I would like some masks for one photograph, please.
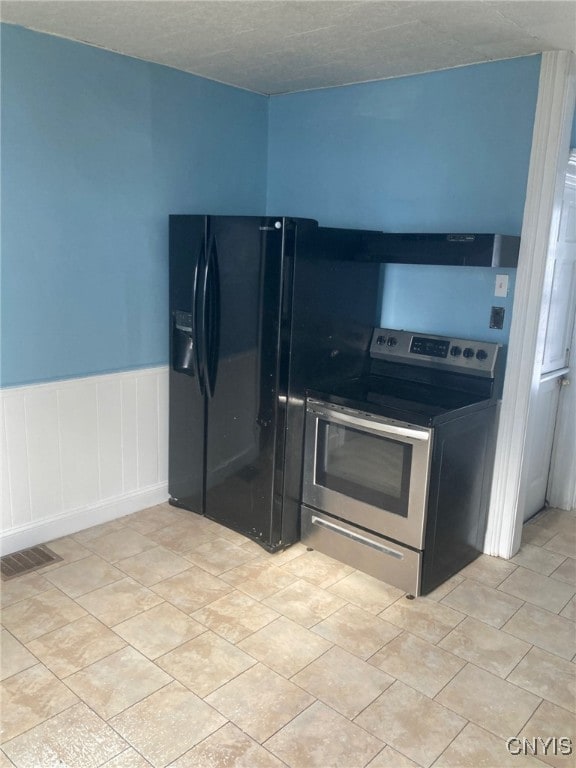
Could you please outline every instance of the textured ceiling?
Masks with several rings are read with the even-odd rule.
[[[39,0],[4,0],[0,6],[0,20],[87,43],[258,92],[271,94],[380,79],[547,51],[576,49],[576,1],[547,0],[459,0],[448,2],[437,0],[385,2],[378,0]]]

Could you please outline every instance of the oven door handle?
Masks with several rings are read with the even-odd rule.
[[[323,411],[309,407],[308,411],[314,415],[326,418],[330,422],[365,428],[381,434],[386,434],[396,436],[404,437],[425,442],[430,441],[430,432],[426,430],[419,430],[398,426],[380,421],[364,419],[356,416],[352,416],[327,410]]]

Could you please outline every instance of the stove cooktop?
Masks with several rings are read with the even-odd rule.
[[[459,417],[467,413],[487,407],[494,402],[493,398],[480,397],[472,394],[440,389],[412,382],[400,382],[396,380],[379,380],[369,377],[365,379],[354,379],[332,384],[321,391],[311,389],[307,395],[343,407],[378,415],[421,426],[433,426]]]
[[[490,342],[477,342],[398,330],[376,328],[373,333],[370,351],[370,372],[362,377],[331,382],[320,390],[310,391],[310,396],[333,404],[422,426],[431,426],[445,422],[494,404],[496,400],[493,387],[498,345]]]

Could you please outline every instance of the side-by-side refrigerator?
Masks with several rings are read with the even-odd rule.
[[[294,267],[297,255],[309,248],[318,224],[310,220],[266,217],[170,215],[170,380],[169,495],[172,504],[206,516],[251,537],[273,552],[299,539],[297,500],[298,481],[299,462],[284,461],[292,437],[287,427],[292,356]]]

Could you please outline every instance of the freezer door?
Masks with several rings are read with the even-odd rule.
[[[283,255],[284,219],[229,217],[214,217],[209,220],[210,272],[217,277],[218,285],[213,285],[215,278],[207,278],[207,321],[209,388],[206,456],[206,515],[211,518],[261,541],[265,545],[274,547],[274,504],[281,506],[281,468],[275,461],[278,430],[279,359],[283,324],[283,300],[285,264]],[[217,333],[213,326],[214,321],[218,323]]]
[[[205,216],[170,216],[169,266],[169,318],[170,340],[169,405],[169,493],[172,503],[198,513],[203,514],[204,490],[205,385],[203,341],[199,333],[199,314],[202,292],[201,279],[206,265],[207,221]]]

